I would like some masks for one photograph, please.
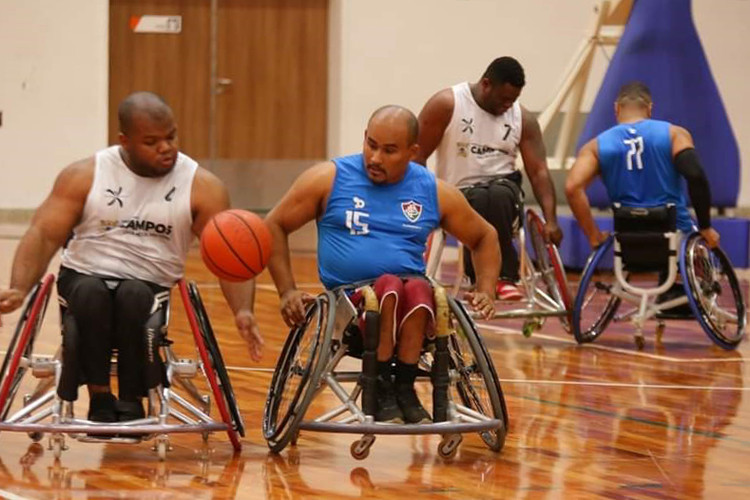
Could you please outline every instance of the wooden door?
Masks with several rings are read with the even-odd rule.
[[[220,0],[218,50],[218,76],[220,81],[230,82],[217,97],[217,150],[219,158],[296,159],[324,158],[326,153],[327,79],[327,0]]]
[[[318,159],[326,156],[327,90],[327,22],[328,0],[218,0],[217,73],[215,131],[215,152],[218,159]],[[211,0],[110,0],[110,142],[115,143],[118,131],[116,109],[121,99],[134,90],[152,90],[164,96],[173,108],[176,116],[182,151],[199,160],[210,156],[211,48]],[[182,15],[182,32],[178,34],[135,34],[130,27],[131,16],[149,15]]]
[[[117,106],[122,99],[133,91],[144,90],[153,91],[163,96],[169,103],[175,113],[181,150],[194,158],[207,158],[209,153],[210,52],[210,0],[110,0],[109,143],[116,144],[119,128],[117,122]],[[178,34],[157,34],[135,33],[130,26],[131,17],[144,15],[182,15],[182,31]]]

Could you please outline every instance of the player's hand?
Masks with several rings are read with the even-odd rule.
[[[263,353],[264,341],[261,335],[253,313],[248,309],[242,309],[236,313],[235,318],[236,326],[241,337],[246,341],[251,357],[254,362],[258,362],[262,359]]]
[[[22,292],[13,288],[0,290],[0,314],[7,314],[19,308],[22,304],[25,297]],[[2,324],[2,319],[0,315],[0,327]]]
[[[547,221],[543,228],[543,235],[546,241],[552,242],[555,246],[559,246],[563,238],[563,234],[561,229],[558,225],[556,221]]]
[[[473,310],[479,313],[486,320],[492,319],[495,312],[494,297],[487,293],[475,291],[476,292],[465,292],[464,298],[471,306]]]
[[[701,235],[706,241],[707,245],[711,248],[716,248],[719,246],[720,238],[720,234],[716,230],[711,227],[707,228],[699,231]]]
[[[285,292],[281,297],[281,314],[287,326],[292,327],[304,323],[306,311],[306,306],[315,300],[315,297],[309,293],[294,289]]]
[[[610,235],[609,231],[602,232],[597,229],[595,233],[589,238],[589,243],[592,249],[596,249],[604,243],[606,242]]]

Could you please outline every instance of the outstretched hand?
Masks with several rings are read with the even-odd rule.
[[[473,310],[479,313],[486,321],[493,318],[495,311],[494,298],[489,293],[474,291],[476,292],[465,292],[464,298],[471,306]]]
[[[251,357],[254,362],[258,362],[262,359],[264,342],[259,330],[258,326],[253,313],[246,309],[236,312],[235,319],[236,326],[241,337],[246,341]]]
[[[7,314],[19,308],[23,304],[24,294],[20,291],[13,288],[0,290],[0,314]],[[0,327],[2,324],[2,318],[0,315]]]
[[[315,297],[309,293],[294,289],[284,293],[281,297],[281,314],[288,327],[293,327],[304,322],[306,313],[306,306],[315,300]]]

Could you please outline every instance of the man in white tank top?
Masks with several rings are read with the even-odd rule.
[[[437,176],[462,189],[474,209],[494,226],[498,234],[502,257],[502,266],[497,287],[498,298],[517,301],[523,297],[514,284],[518,279],[519,260],[512,242],[514,232],[519,228],[522,206],[521,174],[516,170],[516,158],[519,151],[536,198],[542,209],[546,222],[544,230],[546,237],[557,245],[563,237],[557,223],[555,193],[546,162],[546,154],[539,123],[517,100],[525,83],[524,71],[519,62],[509,56],[493,60],[477,83],[462,83],[438,92],[429,99],[419,115],[420,134],[419,139],[420,152],[417,161],[424,165],[431,154],[437,149]],[[466,272],[473,282],[475,274],[470,257],[465,252],[464,256]]]
[[[155,382],[146,380],[146,345],[144,328],[157,294],[169,290],[183,275],[186,256],[192,239],[215,214],[230,207],[228,191],[218,178],[178,151],[177,132],[171,109],[161,97],[146,91],[129,95],[119,106],[120,144],[98,152],[95,156],[71,164],[58,175],[51,193],[37,210],[15,253],[9,289],[0,290],[0,313],[8,313],[19,307],[34,284],[40,280],[54,254],[65,244],[58,281],[58,294],[68,304],[63,323],[75,327],[78,341],[72,350],[81,352],[77,366],[72,362],[64,364],[62,380],[74,382],[58,385],[58,393],[63,400],[72,401],[77,398],[78,372],[82,371],[90,393],[89,420],[105,422],[125,421],[143,417],[142,396]],[[254,281],[221,284],[226,300],[234,312],[239,333],[247,342],[254,360],[260,360],[263,342],[253,315]],[[118,375],[119,401],[111,392],[109,370],[113,347],[118,348]]]

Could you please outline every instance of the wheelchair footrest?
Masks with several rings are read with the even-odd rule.
[[[451,422],[445,422],[426,424],[400,424],[378,423],[356,423],[350,424],[346,423],[302,421],[299,426],[300,430],[305,430],[309,431],[351,434],[396,435],[416,435],[466,433],[473,432],[481,432],[498,429],[503,425],[499,419],[488,419],[481,422],[465,422],[461,423]]]

